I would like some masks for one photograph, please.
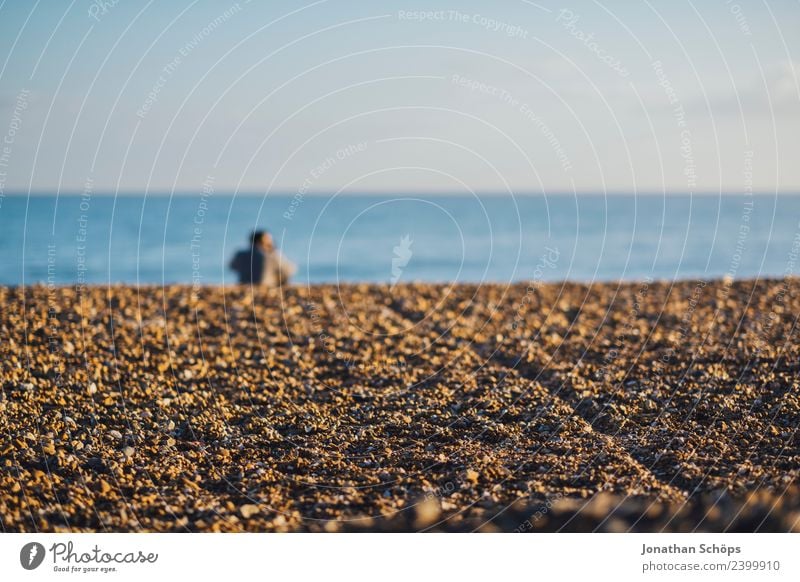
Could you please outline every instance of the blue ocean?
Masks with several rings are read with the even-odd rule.
[[[227,264],[235,251],[246,246],[249,233],[256,228],[269,229],[282,253],[298,265],[295,283],[370,282],[400,283],[410,281],[505,282],[527,280],[609,281],[614,280],[771,277],[794,273],[800,234],[800,196],[792,195],[549,195],[338,195],[236,195],[209,192],[177,195],[10,195],[0,199],[0,284],[162,284],[171,283],[230,284],[236,281]]]

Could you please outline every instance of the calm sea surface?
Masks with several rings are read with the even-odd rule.
[[[59,196],[8,196],[0,199],[0,284],[70,283],[234,283],[226,264],[256,226],[270,229],[284,254],[299,265],[297,282],[371,281],[376,282],[430,281],[595,280],[778,276],[799,269],[789,258],[800,232],[800,196],[631,196],[488,196],[474,197],[439,195],[306,197],[298,201],[287,195],[235,196],[217,193],[173,196]]]

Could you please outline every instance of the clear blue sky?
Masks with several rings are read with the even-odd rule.
[[[6,0],[0,7],[0,134],[3,143],[0,185],[4,191],[82,191],[89,180],[95,191],[197,191],[210,175],[216,190],[281,191],[542,191],[743,191],[800,191],[800,4],[796,0],[757,2],[530,2],[517,0],[498,2],[188,2]]]

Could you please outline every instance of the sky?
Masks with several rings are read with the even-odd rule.
[[[354,2],[337,0],[262,2],[87,0],[5,1],[0,13],[0,195],[34,192],[157,193],[214,191],[303,194],[345,192],[501,192],[782,193],[800,191],[800,1],[653,1]]]

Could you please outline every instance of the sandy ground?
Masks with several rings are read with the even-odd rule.
[[[414,531],[593,531],[800,531],[800,495],[796,483],[800,466],[800,374],[797,318],[800,313],[800,279],[766,281],[539,285],[356,285],[264,290],[181,287],[0,288],[2,339],[0,346],[0,524],[5,531]]]

